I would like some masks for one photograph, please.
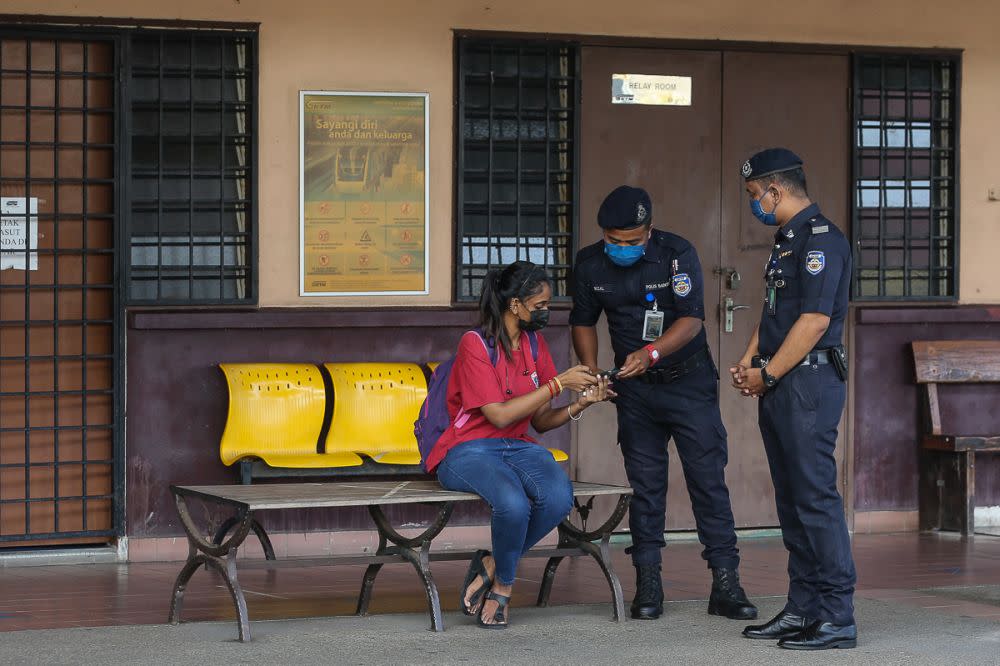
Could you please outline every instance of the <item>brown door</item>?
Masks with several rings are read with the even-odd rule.
[[[763,269],[773,244],[774,229],[762,225],[750,212],[739,168],[749,155],[766,147],[783,146],[795,151],[804,161],[810,195],[833,222],[848,234],[849,124],[849,65],[847,56],[728,52],[724,54],[723,160],[722,197],[723,241],[719,266],[738,271],[742,279],[737,289],[729,289],[728,280],[722,280],[722,300],[729,296],[735,305],[748,305],[749,309],[733,312],[733,332],[721,331],[720,364],[729,364],[742,356],[753,327],[760,319],[763,297]],[[757,401],[744,398],[723,386],[720,407],[729,433],[730,460],[727,472],[737,526],[776,525],[773,491],[757,425]],[[837,453],[838,465],[844,480],[843,427]]]
[[[115,259],[114,227],[115,99],[115,50],[112,42],[14,38],[0,38],[0,200],[6,235],[0,279],[0,546],[108,541],[113,534],[114,477]],[[28,231],[29,241],[13,238]],[[31,247],[30,235],[37,235],[37,245]]]
[[[653,203],[653,226],[684,236],[696,246],[705,272],[706,325],[713,354],[717,359],[718,322],[713,313],[720,280],[711,270],[718,260],[721,234],[719,188],[721,157],[722,54],[714,52],[605,48],[585,48],[582,54],[580,247],[602,239],[595,219],[602,199],[618,185],[640,186],[648,191]],[[578,430],[577,479],[625,483],[626,478],[617,441],[617,423],[613,405],[600,405],[586,416],[586,425]],[[686,107],[611,104],[611,82],[613,73],[691,76],[693,105]],[[669,529],[686,529],[695,526],[676,450],[671,442],[667,525]],[[614,364],[603,316],[599,328],[602,368]]]
[[[773,235],[750,215],[738,171],[750,153],[768,145],[785,145],[800,153],[806,161],[811,190],[831,218],[840,224],[846,216],[848,135],[847,57],[609,48],[584,48],[582,57],[580,246],[600,239],[595,215],[603,197],[619,183],[641,186],[651,192],[655,226],[683,235],[697,247],[704,273],[706,324],[711,352],[722,370],[742,355],[752,326],[759,318],[762,295],[761,273]],[[722,382],[721,408],[729,436],[728,480],[737,527],[777,525],[773,492],[757,425],[755,401],[741,399]],[[625,481],[620,452],[616,444],[616,418],[612,406],[601,406],[578,431],[575,472],[580,480]],[[631,106],[611,104],[611,75],[617,73],[692,76],[692,106]],[[676,452],[671,442],[667,529],[691,529],[695,525]],[[734,312],[732,332],[725,332],[723,307],[728,296],[734,305],[751,306]],[[602,365],[611,365],[610,347],[603,319],[600,328]],[[730,288],[729,274],[734,270],[742,277],[735,289]]]

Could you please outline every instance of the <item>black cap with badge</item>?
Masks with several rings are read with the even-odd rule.
[[[605,229],[630,229],[650,223],[652,218],[652,207],[650,197],[644,189],[622,185],[615,189],[605,198],[598,211],[598,225]]]
[[[753,180],[777,173],[801,168],[803,164],[801,158],[791,151],[784,148],[771,148],[759,152],[754,155],[742,165],[741,174],[747,181]]]

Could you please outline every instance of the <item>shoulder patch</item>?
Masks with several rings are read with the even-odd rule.
[[[823,225],[817,226],[812,227],[812,233],[813,235],[825,233],[829,233],[829,225]]]
[[[691,292],[692,284],[690,276],[686,273],[680,273],[672,277],[672,289],[675,294],[680,297],[686,297]]]
[[[810,274],[815,275],[819,274],[825,267],[825,255],[823,251],[809,251],[806,256],[806,269]]]

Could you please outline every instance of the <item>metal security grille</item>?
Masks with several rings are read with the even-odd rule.
[[[523,258],[546,267],[552,278],[555,298],[566,298],[576,223],[577,104],[578,96],[578,50],[572,45],[548,43],[534,44],[463,38],[458,45],[459,93],[457,195],[457,300],[477,300],[482,278],[491,269]]]
[[[253,235],[255,208],[252,190],[255,146],[255,35],[239,33],[166,33],[131,35],[127,50],[128,65],[127,106],[130,137],[127,236],[127,267],[128,301],[133,304],[249,303],[255,301]]]
[[[0,544],[81,538],[93,542],[113,535],[117,516],[115,502],[118,479],[114,468],[119,437],[116,393],[119,383],[117,355],[119,328],[115,266],[116,47],[113,41],[32,38],[0,35],[0,218],[3,234],[0,269]]]
[[[953,299],[957,296],[958,168],[958,59],[942,57],[886,55],[858,55],[854,63],[854,175],[853,232],[857,246],[854,294],[858,300],[920,300]]]

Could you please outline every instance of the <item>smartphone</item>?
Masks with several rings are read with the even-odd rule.
[[[598,374],[599,377],[604,377],[608,379],[614,379],[620,372],[620,368],[613,368],[613,369]]]

